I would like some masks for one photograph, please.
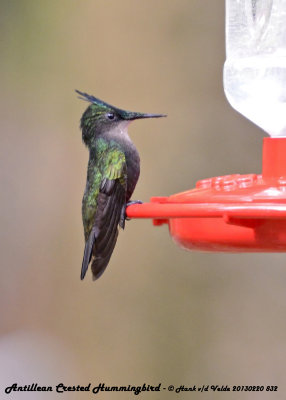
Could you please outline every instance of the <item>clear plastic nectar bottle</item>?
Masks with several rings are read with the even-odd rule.
[[[286,136],[286,0],[226,0],[226,61],[224,67],[224,88],[227,99],[235,109],[264,130],[271,136]]]

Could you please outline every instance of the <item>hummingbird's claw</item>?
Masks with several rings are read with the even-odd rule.
[[[130,206],[131,205],[138,204],[142,204],[144,203],[140,200],[131,200],[126,203],[126,207]]]
[[[125,206],[125,220],[127,220],[127,221],[131,219],[127,217],[126,212],[126,208],[131,205],[138,204],[142,204],[144,203],[140,200],[130,200],[132,201],[128,201]]]
[[[131,205],[138,204],[143,204],[143,202],[139,200],[132,200],[130,201],[129,201],[123,206],[119,223],[119,225],[123,230],[125,226],[125,222],[126,220],[128,221],[131,219],[127,217],[126,212],[126,208]]]

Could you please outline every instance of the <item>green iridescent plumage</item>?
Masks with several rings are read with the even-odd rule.
[[[82,210],[83,221],[84,225],[85,237],[86,241],[92,228],[97,206],[97,202],[100,189],[104,189],[104,184],[108,180],[112,181],[117,180],[124,190],[126,192],[126,161],[124,153],[114,141],[109,142],[103,139],[97,139],[95,142],[95,151],[93,152],[93,156],[88,165],[87,184],[83,199]]]
[[[127,111],[116,108],[90,95],[77,91],[81,98],[91,103],[85,111],[81,119],[82,138],[89,150],[89,159],[87,177],[87,181],[82,203],[82,212],[85,240],[85,247],[81,275],[81,279],[83,279],[90,263],[94,279],[98,279],[104,271],[112,254],[118,235],[118,226],[124,228],[125,220],[125,208],[135,188],[140,172],[140,159],[138,153],[127,132],[128,123],[133,120],[141,118],[151,118],[164,116],[157,114],[146,114]]]

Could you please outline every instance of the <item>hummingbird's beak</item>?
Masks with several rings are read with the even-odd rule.
[[[130,121],[138,119],[149,118],[156,118],[165,117],[168,115],[160,114],[151,114],[147,113],[129,112],[123,112],[122,115],[123,119],[126,120],[130,120]]]

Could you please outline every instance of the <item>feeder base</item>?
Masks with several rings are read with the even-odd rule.
[[[249,174],[245,175],[229,175],[205,179],[197,182],[195,189],[184,192],[167,197],[153,197],[149,203],[127,207],[127,215],[131,218],[152,218],[154,225],[168,224],[171,235],[175,242],[186,249],[208,251],[237,252],[286,252],[286,138],[265,138],[263,150],[263,170],[262,175]]]

